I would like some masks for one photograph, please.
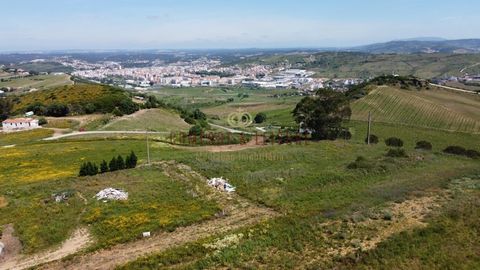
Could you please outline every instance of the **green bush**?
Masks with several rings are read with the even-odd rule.
[[[123,116],[123,114],[118,107],[115,107],[113,111],[112,112],[113,115],[119,117]]]
[[[432,148],[433,148],[431,143],[427,141],[418,141],[416,144],[416,145],[415,149],[428,150],[432,150]]]
[[[341,131],[340,132],[338,136],[339,140],[340,139],[350,140],[352,137],[352,133],[347,129],[345,129]]]
[[[374,162],[369,160],[362,156],[358,156],[355,161],[347,165],[347,168],[350,169],[364,169],[369,170],[374,169],[375,165],[375,163]]]
[[[45,117],[41,117],[37,120],[39,120],[39,125],[42,126],[48,124],[48,122],[46,118]]]
[[[265,122],[267,118],[266,114],[262,112],[261,112],[257,114],[256,115],[254,118],[255,123],[259,124]]]
[[[376,135],[372,134],[370,136],[370,143],[373,144],[378,144],[379,140],[379,139]],[[365,138],[365,143],[368,143],[368,138],[369,137]]]
[[[465,154],[467,157],[475,159],[480,159],[480,152],[475,150],[467,150]]]
[[[443,150],[444,153],[456,155],[466,155],[467,151],[464,147],[458,146],[449,146]]]
[[[389,138],[385,140],[385,144],[388,146],[395,147],[403,147],[404,143],[403,142],[400,138],[392,137]]]

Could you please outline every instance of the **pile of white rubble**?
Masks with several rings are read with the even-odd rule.
[[[221,178],[212,178],[208,180],[208,185],[217,189],[223,191],[230,193],[231,192],[235,192],[236,188],[227,182],[228,181],[222,178],[224,177],[219,177]]]
[[[123,190],[111,188],[107,188],[103,190],[102,190],[96,194],[95,198],[98,200],[127,200],[128,198],[128,192],[123,191]]]

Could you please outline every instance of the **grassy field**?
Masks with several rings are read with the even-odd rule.
[[[35,130],[10,133],[0,133],[0,146],[23,144],[40,140],[40,139],[52,136],[53,135],[53,131],[46,129],[35,129]]]
[[[442,209],[440,213],[430,218],[428,227],[396,235],[382,244],[376,249],[369,252],[358,253],[356,260],[341,260],[338,267],[342,269],[370,269],[375,268],[396,269],[480,269],[480,248],[478,244],[480,238],[478,232],[478,221],[480,217],[480,186],[477,182],[477,188],[468,192],[456,193],[453,202]]]
[[[148,110],[143,110],[131,115],[125,116],[114,120],[109,123],[100,129],[102,130],[141,130],[162,131],[184,131],[189,129],[190,125],[185,122],[177,113],[164,109],[152,109]]]
[[[42,127],[48,128],[67,129],[74,129],[78,127],[80,123],[80,122],[75,120],[69,119],[62,119],[48,118],[48,123]]]
[[[5,87],[20,88],[16,93],[21,93],[21,90],[27,90],[35,88],[35,89],[42,90],[67,85],[71,85],[74,83],[70,79],[70,75],[36,75],[38,76],[33,76],[9,79],[0,83],[0,88]]]
[[[466,95],[449,92],[441,90],[429,90],[417,91],[403,90],[387,87],[378,87],[370,92],[366,97],[358,100],[352,104],[352,119],[365,121],[368,117],[368,113],[372,111],[372,117],[374,122],[394,123],[401,125],[409,125],[447,130],[467,132],[480,132],[480,98],[473,95]]]
[[[3,224],[14,223],[24,248],[24,252],[30,253],[59,243],[68,237],[77,227],[88,225],[96,241],[96,245],[92,249],[136,239],[145,231],[171,230],[178,226],[183,226],[210,217],[218,210],[215,202],[194,197],[187,191],[191,188],[186,183],[179,181],[173,181],[164,175],[162,169],[154,167],[152,168],[142,168],[85,178],[73,178],[56,181],[22,185],[9,189],[6,197],[10,206],[0,210],[0,217]],[[125,202],[113,202],[105,203],[94,199],[94,194],[107,187],[113,187],[123,189],[129,193],[129,200]],[[51,198],[52,194],[66,192],[71,195],[66,202],[57,203]]]
[[[473,174],[477,182],[480,178],[479,161],[455,158],[434,152],[416,152],[409,143],[406,148],[411,158],[385,158],[384,154],[387,148],[383,145],[368,147],[362,144],[355,138],[352,143],[334,142],[312,143],[306,146],[292,145],[275,146],[235,153],[224,153],[201,155],[194,158],[186,156],[181,160],[207,176],[225,176],[237,187],[238,193],[254,201],[271,207],[282,213],[282,217],[260,225],[233,232],[228,235],[244,235],[243,239],[234,245],[224,248],[213,253],[204,246],[228,236],[220,236],[214,239],[207,239],[139,260],[119,269],[145,269],[156,268],[160,263],[165,267],[174,267],[180,265],[187,269],[210,268],[261,268],[290,269],[309,265],[314,269],[334,268],[340,265],[349,263],[336,261],[340,257],[331,256],[324,261],[314,262],[314,258],[328,252],[342,241],[353,242],[363,235],[376,234],[376,229],[369,227],[356,227],[355,223],[345,222],[351,219],[364,219],[370,209],[381,208],[391,202],[401,202],[413,196],[422,196],[433,190],[437,190],[447,187],[451,179],[460,175]],[[368,170],[355,170],[347,169],[347,164],[355,159],[359,154],[376,164]],[[457,265],[464,266],[471,264],[475,257],[469,257],[463,261],[457,261]],[[330,220],[340,220],[339,227],[324,227]],[[473,224],[461,231],[463,235],[475,233]],[[445,135],[448,140],[449,133],[439,132],[439,136]],[[444,251],[437,257],[446,256],[449,251]],[[415,139],[401,136],[409,142]],[[375,264],[370,262],[365,264],[366,268]],[[457,253],[472,254],[469,250]],[[390,132],[386,126],[384,133]],[[353,232],[347,228],[354,226]],[[476,141],[469,140],[472,146]]]

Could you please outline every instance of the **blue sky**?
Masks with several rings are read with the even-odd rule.
[[[468,38],[480,38],[480,1],[404,0],[391,1],[383,0],[338,0],[334,1],[302,0],[163,0],[0,0],[0,51],[80,49],[162,49],[198,48],[307,47],[349,46],[414,37],[442,37],[451,39]]]

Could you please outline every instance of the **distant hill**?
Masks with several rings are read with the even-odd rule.
[[[445,40],[441,40],[440,38],[419,38],[417,39],[392,41],[384,43],[379,43],[362,46],[351,48],[351,51],[379,54],[392,53],[400,54],[423,53],[480,53],[480,39]]]
[[[323,52],[321,53],[280,55],[268,56],[255,56],[243,59],[234,63],[239,65],[258,64],[262,64],[276,66],[283,66],[288,65],[293,68],[304,68],[316,72],[315,77],[340,78],[346,78],[350,77],[363,78],[375,77],[381,75],[396,74],[406,76],[412,75],[424,79],[428,79],[446,76],[462,76],[461,70],[466,67],[471,67],[468,73],[475,74],[480,74],[480,65],[476,65],[480,60],[480,53],[476,54],[455,54],[439,53],[427,54],[423,53],[413,54],[374,54],[358,52]]]

